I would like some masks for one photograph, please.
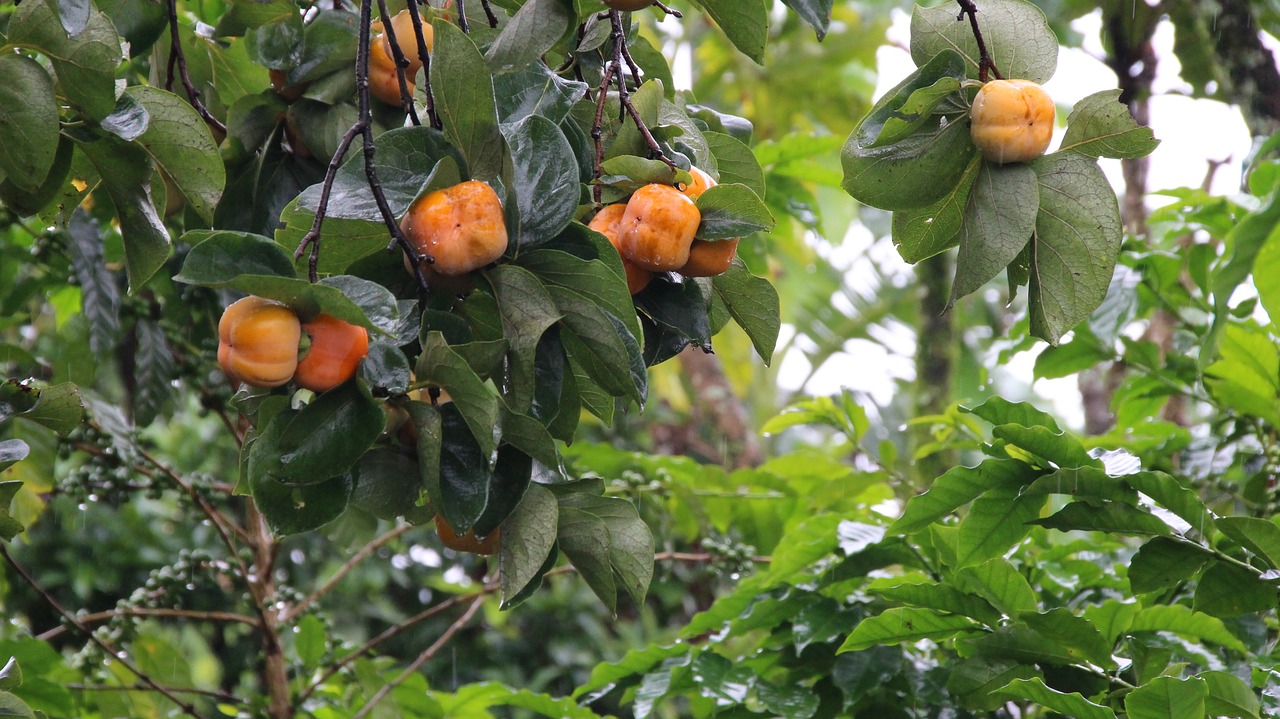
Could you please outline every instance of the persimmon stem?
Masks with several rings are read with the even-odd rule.
[[[998,79],[1004,79],[989,53],[977,19],[978,8],[973,0],[956,0],[961,9],[957,17],[957,21],[961,21],[968,15],[973,35],[977,44],[979,53],[979,78],[984,84],[992,73]]]
[[[631,100],[625,83],[624,63],[631,72],[637,85],[640,81],[639,68],[630,57],[620,11],[611,9],[609,16],[612,29],[611,37],[614,45],[614,56],[610,65],[615,69],[619,90],[619,99],[623,115],[630,115],[650,151],[651,156],[672,168],[673,172],[678,171],[678,167],[663,151]],[[607,92],[608,82],[603,82],[601,88],[602,93]]]
[[[489,0],[481,0],[481,5],[484,10],[491,29],[498,27],[498,19],[493,11]]]
[[[410,64],[397,40],[391,15],[385,0],[378,0],[379,11],[384,19],[384,29],[396,68],[397,81],[399,86],[402,109],[407,113],[414,126],[419,126],[421,123],[418,117],[405,70]]]
[[[468,20],[466,15],[465,0],[456,0],[458,16],[458,27],[465,33],[469,33],[470,29]]]
[[[665,13],[677,19],[683,18],[683,13],[668,6],[659,0],[654,0],[653,5],[661,10]]]
[[[309,279],[312,283],[318,282],[318,266],[322,223],[325,217],[336,173],[356,136],[362,131],[361,123],[357,122],[344,135],[328,166],[322,186],[315,217],[312,227],[302,239],[295,251],[294,256],[295,262],[309,249],[308,265]]]
[[[167,0],[167,12],[171,39],[165,86],[165,90],[172,90],[175,65],[189,101],[198,114],[210,128],[225,136],[227,130],[226,125],[212,115],[200,99],[200,92],[195,87],[189,75],[184,51],[181,45],[176,0]]]
[[[593,199],[596,204],[601,204],[603,188],[598,181],[602,175],[602,165],[604,152],[602,127],[604,111],[607,98],[607,91],[616,67],[611,63],[606,66],[600,90],[596,100],[597,106],[591,133],[595,151],[594,156],[593,177],[596,181],[593,185]]]

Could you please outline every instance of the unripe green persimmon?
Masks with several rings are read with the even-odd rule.
[[[1001,164],[1024,162],[1040,157],[1046,151],[1052,137],[1055,115],[1055,107],[1053,101],[1038,84],[1027,80],[994,80],[983,85],[974,100],[970,113],[972,140],[987,160]]]

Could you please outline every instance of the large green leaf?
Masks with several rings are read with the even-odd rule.
[[[1280,351],[1267,332],[1253,324],[1232,324],[1226,326],[1218,348],[1218,360],[1206,368],[1204,381],[1211,394],[1227,408],[1244,415],[1257,417],[1274,424],[1280,423]]]
[[[146,109],[149,119],[146,130],[137,140],[165,172],[195,211],[207,222],[211,222],[214,210],[221,196],[226,179],[224,166],[208,127],[186,100],[158,88],[138,85],[128,88],[126,94]]]
[[[573,220],[579,198],[578,168],[573,149],[559,127],[549,119],[538,115],[532,115],[515,123],[502,127],[511,156],[510,178],[507,184],[507,207],[509,216],[513,200],[518,221],[508,229],[517,252],[549,243]]]
[[[1019,494],[1020,487],[1006,486],[989,491],[974,501],[969,511],[960,523],[957,550],[957,567],[963,568],[1003,555],[1012,545],[1024,538],[1031,528],[1030,522],[1038,518],[1047,498],[1031,494]]]
[[[924,639],[939,639],[948,638],[968,629],[977,629],[980,625],[969,618],[961,615],[943,613],[930,609],[905,607],[887,609],[879,615],[866,618],[858,624],[840,647],[839,652],[858,651],[878,645],[889,645]]]
[[[441,388],[448,392],[479,446],[480,452],[486,463],[496,449],[493,429],[498,426],[499,414],[499,400],[459,354],[451,349],[440,332],[430,332],[423,344],[415,370],[418,381],[428,383],[432,386]],[[464,531],[470,527],[469,522],[462,526],[454,522],[450,522],[460,531]]]
[[[486,54],[487,60],[496,73],[519,68],[536,62],[553,47],[560,38],[572,29],[575,18],[572,0],[530,0],[521,7],[502,28],[501,32],[490,46]]]
[[[517,411],[526,411],[534,397],[535,361],[538,344],[545,331],[561,318],[561,313],[539,278],[522,268],[510,265],[501,265],[489,274],[501,315],[504,335],[509,344],[511,363],[511,388],[506,400]]]
[[[1216,525],[1214,518],[1196,491],[1177,478],[1161,472],[1138,472],[1122,478],[1136,490],[1144,494],[1188,523],[1191,528],[1203,536],[1210,536]]]
[[[952,288],[950,303],[979,289],[1016,259],[1031,240],[1036,225],[1039,208],[1039,194],[1035,172],[1025,164],[998,165],[984,161],[979,167],[963,213],[955,278]]]
[[[1205,704],[1208,697],[1208,685],[1202,680],[1197,678],[1183,679],[1163,676],[1155,678],[1125,695],[1124,706],[1129,719],[1202,719],[1205,715]]]
[[[977,16],[979,27],[994,63],[1004,77],[1025,79],[1040,83],[1048,81],[1056,69],[1058,50],[1058,40],[1042,11],[1031,3],[1023,0],[982,0]],[[955,4],[945,4],[930,8],[914,7],[911,26],[911,55],[917,65],[923,65],[938,54],[949,50],[958,52],[964,57],[969,77],[978,78],[979,53],[968,16],[958,17]]]
[[[1215,562],[1206,569],[1197,582],[1193,599],[1193,610],[1217,617],[1226,618],[1263,612],[1276,608],[1278,602],[1277,590],[1274,584],[1260,579],[1256,572],[1237,565],[1225,562]]]
[[[969,166],[955,186],[931,205],[921,208],[896,210],[892,217],[892,240],[903,260],[909,263],[914,264],[939,254],[957,245],[969,195],[980,166],[984,164],[980,155],[975,153]]]
[[[1004,459],[987,459],[975,467],[956,467],[937,478],[928,491],[909,500],[902,514],[889,528],[889,534],[909,534],[921,531],[937,520],[979,497],[989,490],[1006,486],[1021,486],[1034,478],[1035,470],[1023,462]]]
[[[1036,611],[1038,607],[1035,592],[1026,578],[1007,560],[1002,557],[998,557],[960,570],[956,574],[958,586],[962,589],[982,597],[1009,616],[1016,616],[1022,613]]]
[[[5,54],[0,57],[0,75],[6,79],[0,86],[0,145],[6,148],[0,155],[0,176],[5,176],[21,189],[29,192],[38,190],[53,166],[59,144],[58,108],[52,78],[36,61],[23,55]]]
[[[840,153],[844,174],[842,186],[846,192],[865,205],[888,210],[897,210],[927,207],[951,193],[961,181],[976,151],[970,135],[970,124],[966,115],[942,125],[935,115],[930,123],[924,124],[912,134],[892,144],[879,147],[865,147],[856,128]]]
[[[1074,153],[1054,153],[1030,163],[1037,175],[1040,186],[1040,211],[1036,224],[1036,236],[1032,244],[1029,302],[1032,334],[1054,344],[1064,334],[1091,314],[1103,300],[1110,284],[1123,233],[1116,195],[1094,159]]]
[[[250,476],[269,475],[276,481],[289,486],[313,485],[349,471],[361,458],[386,425],[383,413],[364,387],[357,382],[351,381],[322,394],[299,411],[286,411],[276,415],[254,444],[249,456]]]
[[[116,107],[115,72],[122,59],[119,37],[107,16],[90,6],[84,30],[73,36],[69,36],[58,18],[54,3],[45,0],[18,5],[9,22],[8,43],[35,49],[50,59],[62,96],[92,119],[99,120],[111,114]]]
[[[434,41],[430,70],[431,84],[440,118],[444,123],[444,133],[465,157],[472,179],[495,180],[501,176],[505,145],[499,126],[493,82],[484,57],[471,39],[454,24],[443,19],[433,21]]]
[[[758,231],[771,229],[776,223],[764,202],[748,186],[736,184],[719,184],[705,191],[697,200],[697,206],[702,216],[697,232],[697,238],[705,240],[735,238]]]
[[[715,132],[702,132],[703,136],[716,160],[717,168],[719,174],[718,181],[725,184],[739,184],[747,186],[760,198],[766,198],[766,189],[764,173],[750,147],[745,143],[731,135]]]
[[[1063,531],[1099,531],[1124,534],[1163,536],[1173,533],[1170,527],[1159,518],[1147,511],[1123,502],[1071,502],[1052,516],[1033,522],[1042,526]]]
[[[1135,594],[1139,594],[1164,590],[1188,581],[1198,573],[1211,559],[1211,555],[1193,544],[1164,537],[1156,537],[1145,543],[1131,559],[1128,571],[1128,577],[1131,589]]]
[[[550,491],[538,484],[531,484],[518,505],[502,525],[502,540],[499,555],[501,574],[502,596],[504,604],[516,598],[537,576],[556,542],[559,508],[555,497]]]
[[[1264,561],[1270,569],[1280,568],[1280,527],[1270,521],[1260,518],[1240,516],[1220,517],[1214,522],[1219,530]]]
[[[1217,618],[1192,610],[1184,605],[1157,605],[1144,608],[1135,615],[1127,628],[1128,632],[1168,632],[1199,641],[1211,642],[1242,653],[1248,652],[1245,645]]]
[[[1094,157],[1123,158],[1143,157],[1151,153],[1159,144],[1149,127],[1139,126],[1134,120],[1127,106],[1119,102],[1121,91],[1117,89],[1102,91],[1088,96],[1076,103],[1068,120],[1068,127],[1059,150],[1077,152]]]
[[[781,325],[779,296],[777,291],[767,280],[751,275],[741,258],[735,258],[729,270],[713,279],[712,286],[717,296],[724,304],[729,313],[748,335],[756,352],[767,365],[771,362]]]
[[[894,602],[970,617],[991,626],[999,624],[1002,614],[983,598],[964,592],[948,584],[939,584],[922,575],[895,577],[873,581],[868,587],[867,591]]]
[[[858,144],[866,149],[893,144],[904,139],[929,121],[940,104],[955,94],[954,100],[959,101],[960,80],[964,78],[964,60],[954,51],[944,51],[935,56],[886,93],[860,122],[854,131],[858,136]],[[959,104],[945,109],[959,115]]]
[[[574,493],[560,498],[558,537],[559,545],[590,587],[610,610],[615,610],[619,587],[637,604],[642,603],[652,577],[654,542],[651,532],[639,515],[634,505],[626,500]]]
[[[768,4],[763,0],[699,0],[700,4],[723,31],[735,47],[759,64],[764,64],[764,50],[768,40],[769,28]]]
[[[1115,719],[1115,713],[1105,706],[1091,702],[1077,692],[1065,693],[1050,688],[1039,678],[1031,679],[1016,679],[994,693],[1015,699],[1020,699],[1032,702],[1047,709],[1075,719]]]
[[[628,397],[642,405],[647,394],[647,375],[637,340],[620,320],[577,292],[550,285],[547,289],[561,314],[562,338],[570,357],[581,365],[593,382],[614,397]]]
[[[1209,716],[1218,717],[1235,717],[1239,719],[1257,719],[1260,715],[1260,703],[1252,687],[1234,675],[1224,671],[1206,671],[1196,676],[1206,682],[1209,694],[1206,700],[1206,709]]]
[[[79,148],[88,158],[102,178],[102,184],[115,206],[125,249],[125,260],[130,292],[137,293],[167,261],[171,252],[171,241],[151,195],[153,164],[151,158],[140,145],[123,141],[111,134],[93,137],[78,135],[76,139]]]

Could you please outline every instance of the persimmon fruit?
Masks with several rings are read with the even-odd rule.
[[[695,201],[708,189],[719,184],[708,173],[696,167],[690,167],[689,172],[692,178],[692,182],[681,185],[678,189],[684,194]]]
[[[691,199],[673,186],[652,183],[639,188],[628,201],[620,226],[619,248],[622,255],[640,267],[654,272],[677,271],[688,262],[691,246],[701,221],[701,214]]]
[[[485,183],[473,180],[427,194],[413,202],[401,223],[401,228],[407,240],[419,254],[425,257],[434,271],[443,275],[457,276],[485,266],[499,259],[507,249],[508,237],[502,205],[497,193]]]
[[[1026,80],[994,80],[983,84],[975,97],[970,111],[971,137],[985,159],[1000,164],[1026,162],[1044,154],[1052,138],[1055,116],[1055,106],[1048,94],[1036,83]]]
[[[738,238],[713,241],[695,240],[692,245],[688,262],[677,271],[685,277],[711,277],[720,275],[728,270],[736,256],[736,250],[739,243]]]
[[[369,91],[371,96],[384,103],[395,106],[401,106],[400,86],[394,58],[390,54],[389,43],[383,40],[384,35],[379,35],[370,45],[370,58],[368,72]],[[410,96],[414,91],[413,74],[406,71],[406,82]]]
[[[396,38],[396,43],[409,64],[405,69],[407,79],[411,81],[424,64],[418,53],[417,39],[410,10],[404,8],[389,21]],[[394,70],[394,54],[390,45],[390,37],[384,32],[376,38],[378,44],[383,45],[383,56],[389,60]],[[429,54],[433,50],[434,40],[434,30],[426,20],[422,19],[423,38]]]
[[[617,251],[620,246],[620,231],[621,223],[627,207],[626,203],[617,203],[605,207],[598,212],[588,225],[589,228],[605,236]],[[637,265],[626,257],[622,255],[621,259],[628,288],[631,294],[635,295],[644,289],[653,278],[653,273]]]
[[[237,382],[261,388],[273,388],[289,382],[297,368],[302,326],[295,312],[283,304],[255,296],[249,296],[236,301],[225,310],[219,322],[218,363],[229,376]]]
[[[460,535],[455,530],[442,515],[437,514],[435,520],[438,535],[445,546],[455,550],[482,555],[493,555],[500,549],[500,529],[496,529],[482,539],[476,536],[474,531],[470,530]]]
[[[301,329],[310,339],[309,349],[298,361],[293,378],[299,386],[319,393],[327,391],[342,384],[354,376],[360,362],[368,353],[368,334],[365,328],[351,324],[328,315],[321,314],[311,321],[302,324]]]

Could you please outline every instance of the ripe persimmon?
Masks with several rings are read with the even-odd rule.
[[[389,45],[380,34],[370,45],[370,58],[368,72],[369,90],[371,96],[389,105],[401,106],[400,86],[394,58],[390,54]],[[411,96],[414,91],[413,74],[406,71],[407,89]]]
[[[424,64],[418,53],[417,39],[410,10],[404,8],[389,21],[396,38],[396,43],[409,64],[405,69],[407,79],[411,81]],[[394,54],[391,48],[389,35],[382,33],[376,39],[376,44],[383,45],[383,55],[392,62],[392,69],[394,69]],[[431,25],[423,19],[422,23],[423,38],[429,54],[433,50],[434,40],[434,31]]]
[[[672,186],[653,183],[643,186],[634,193],[628,202],[620,227],[619,249],[622,255],[642,268],[657,272],[678,270],[688,262],[691,245],[701,221],[701,214],[691,199]]]
[[[708,189],[719,184],[708,173],[696,167],[692,167],[688,170],[692,178],[692,183],[684,184],[678,188],[684,194],[695,201]]]
[[[305,354],[298,361],[293,378],[299,386],[320,393],[336,387],[351,378],[355,373],[361,360],[368,354],[368,334],[365,328],[351,324],[328,315],[321,314],[311,321],[302,324],[301,329],[310,339],[310,345]]]
[[[588,227],[605,236],[617,251],[620,247],[620,226],[627,207],[626,203],[616,203],[601,209],[589,223]],[[646,287],[652,279],[653,273],[637,265],[626,257],[622,255],[621,259],[625,274],[627,285],[631,294],[635,295]]]
[[[986,159],[1001,164],[1029,161],[1043,155],[1051,140],[1054,126],[1055,108],[1053,101],[1038,84],[1027,80],[992,80],[979,89],[970,111],[971,135],[974,143]]]
[[[739,238],[714,241],[695,240],[692,245],[688,262],[678,270],[679,274],[688,277],[710,277],[722,274],[729,269],[736,255]]]
[[[496,261],[507,250],[508,238],[502,205],[495,191],[483,182],[472,180],[421,197],[412,204],[401,222],[401,228],[407,240],[419,254],[425,257],[435,272],[445,275],[461,275]]]
[[[298,351],[301,334],[301,324],[296,314],[283,304],[255,296],[240,299],[226,308],[219,322],[218,363],[232,380],[259,388],[273,388],[287,383],[293,376],[298,364]]]
[[[472,529],[460,535],[456,531],[441,514],[437,514],[435,520],[437,531],[442,543],[447,547],[459,551],[483,555],[493,555],[500,549],[500,529],[496,529],[482,539],[477,537]]]

